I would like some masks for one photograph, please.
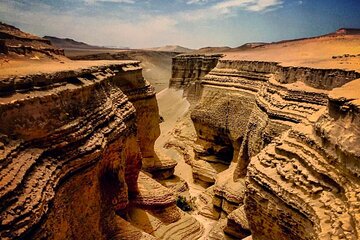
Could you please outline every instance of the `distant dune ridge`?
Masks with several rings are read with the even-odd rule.
[[[100,47],[87,44],[87,43],[76,41],[72,39],[68,38],[61,38],[50,36],[44,36],[43,38],[48,40],[55,46],[62,48],[87,48],[85,49],[94,48],[100,48]]]
[[[42,38],[49,40],[52,44],[53,45],[60,48],[69,49],[110,49],[114,48],[119,49],[129,49],[126,47],[115,47],[97,46],[88,44],[84,42],[73,40],[75,39],[66,38],[62,38],[51,36],[45,36]]]
[[[216,46],[211,46],[200,48],[196,50],[195,49],[192,53],[200,54],[215,53],[222,53],[231,52],[244,51],[253,49],[266,46],[267,45],[271,45],[284,43],[291,42],[295,42],[303,40],[308,40],[321,38],[328,37],[334,37],[346,35],[359,35],[360,33],[360,29],[352,28],[340,28],[334,32],[318,36],[304,38],[292,39],[278,41],[269,43],[263,42],[254,42],[246,43],[237,47],[221,46],[220,47]]]
[[[176,52],[182,53],[191,52],[195,50],[193,49],[192,49],[184,47],[177,45],[168,45],[159,47],[152,48],[148,48],[145,50],[159,51]]]
[[[338,29],[335,33],[336,34],[342,34],[359,35],[360,33],[360,29],[352,28],[342,28]]]
[[[54,46],[65,49],[118,49],[130,49],[127,47],[117,47],[111,46],[113,47],[101,46],[91,45],[87,43],[68,38],[63,38],[52,36],[44,36],[43,39],[45,39],[51,42]],[[196,49],[192,49],[184,47],[177,45],[168,45],[164,46],[151,48],[144,48],[144,50],[156,51],[167,52],[172,52],[185,53],[194,51]]]
[[[234,48],[228,47],[230,46],[214,47],[204,47],[194,51],[194,53],[199,53],[203,54],[210,53],[215,53],[226,52],[239,51],[251,49],[262,46],[263,46],[269,43],[258,42],[254,42],[252,43],[246,43],[240,46]]]
[[[20,54],[24,55],[35,52],[40,53],[47,55],[55,54],[56,55],[64,55],[63,49],[59,49],[55,46],[53,46],[49,40],[27,33],[20,30],[20,29],[10,25],[0,22],[0,53],[8,54],[11,53]]]
[[[356,35],[360,34],[360,29],[352,28],[340,28],[334,32],[318,36],[304,38],[283,40],[275,42],[268,43],[264,42],[254,42],[246,43],[237,47],[221,46],[212,46],[204,47],[197,49],[193,49],[177,45],[169,45],[157,47],[149,48],[143,48],[144,50],[157,51],[167,52],[190,53],[212,53],[229,52],[233,52],[247,50],[256,48],[271,44],[275,44],[296,41],[310,39],[315,39],[324,37],[344,35]],[[87,43],[68,38],[63,38],[52,36],[44,36],[43,39],[50,41],[52,45],[59,48],[68,49],[130,49],[127,47],[111,47],[99,46],[91,45]],[[36,36],[31,35],[35,38]]]

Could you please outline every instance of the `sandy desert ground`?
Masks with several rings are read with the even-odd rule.
[[[285,66],[295,66],[330,69],[334,68],[360,71],[360,40],[359,35],[341,35],[339,36],[327,36],[296,41],[288,41],[266,45],[251,50],[227,53],[225,59],[239,59],[255,61],[269,61],[278,62]]]

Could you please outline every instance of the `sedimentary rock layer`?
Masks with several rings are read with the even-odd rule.
[[[201,79],[201,98],[198,105],[193,110],[191,116],[197,131],[199,143],[204,147],[204,151],[198,155],[211,155],[228,162],[239,161],[236,173],[238,177],[245,175],[247,165],[251,157],[255,155],[275,137],[280,135],[284,131],[315,112],[326,103],[327,90],[317,89],[305,84],[316,81],[321,88],[331,88],[338,86],[324,83],[324,76],[337,74],[336,79],[343,77],[350,80],[356,77],[358,73],[334,70],[317,70],[312,72],[308,69],[284,69],[275,63],[236,61],[227,61],[219,60],[218,66]],[[291,81],[291,76],[286,78],[282,72],[292,72],[302,73],[303,79],[296,74],[297,79]],[[338,82],[341,80],[334,80],[329,82]]]
[[[328,106],[288,131],[277,141],[271,144],[253,159],[249,167],[248,188],[245,207],[254,239],[359,239],[359,234],[359,170],[360,153],[359,148],[359,113],[358,96],[346,96],[347,92],[340,88],[331,92]],[[350,91],[359,85],[359,79],[342,87]]]
[[[204,160],[212,161],[213,156],[224,163],[239,160],[237,175],[244,176],[246,167],[250,158],[256,154],[275,137],[315,112],[327,103],[327,91],[340,86],[360,76],[358,72],[333,69],[313,69],[301,67],[284,67],[276,63],[266,62],[222,60],[212,56],[206,57],[218,62],[214,68],[205,75],[197,75],[189,74],[191,66],[202,63],[203,55],[199,61],[199,56],[180,56],[173,59],[173,83],[177,79],[183,79],[183,84],[178,84],[177,87],[184,86],[189,89],[191,84],[196,84],[199,103],[194,109],[191,114],[198,136],[199,143],[203,146],[203,150],[197,153],[197,157]],[[185,78],[188,74],[191,78]]]
[[[137,180],[141,165],[141,145],[146,145],[136,125],[142,119],[137,119],[135,106],[129,101],[140,101],[146,98],[154,98],[154,92],[142,77],[139,62],[124,62],[84,69],[5,78],[1,80],[0,117],[0,200],[1,239],[29,237],[55,239],[84,238],[92,239],[113,238],[123,238],[127,230],[122,228],[121,219],[115,212],[121,213],[126,207],[131,197],[138,193]],[[128,98],[123,92],[129,93]]]
[[[193,109],[191,115],[198,137],[197,143],[201,146],[195,149],[196,162],[219,162],[232,166],[218,175],[214,190],[213,204],[229,215],[228,224],[225,230],[235,236],[237,227],[247,235],[250,227],[253,239],[357,239],[358,225],[358,169],[359,154],[358,147],[358,95],[352,90],[357,88],[354,80],[360,77],[359,72],[334,69],[314,69],[303,67],[284,67],[277,63],[252,61],[224,60],[220,59],[214,69],[204,76],[193,80],[197,85],[198,103]],[[245,211],[249,226],[238,216],[244,216]],[[352,91],[352,95],[347,97],[344,88]],[[216,174],[209,171],[203,173],[204,177]],[[194,164],[196,176],[200,174],[196,167],[200,164]],[[242,184],[248,173],[247,185]]]
[[[203,226],[192,216],[183,212],[176,206],[175,193],[143,173],[140,173],[139,180],[139,194],[132,202],[132,207],[129,212],[129,219],[131,223],[140,229],[161,239],[167,239],[171,240],[182,239],[197,239],[203,234]]]
[[[180,55],[173,58],[172,67],[172,75],[169,83],[169,87],[173,87],[180,88],[186,87],[188,84],[197,80],[204,76],[209,72],[216,66],[217,62],[221,55]]]

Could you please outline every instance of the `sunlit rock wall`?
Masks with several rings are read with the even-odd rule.
[[[92,239],[122,239],[130,234],[149,236],[125,223],[116,213],[124,214],[129,201],[138,194],[137,180],[141,165],[141,150],[148,140],[137,136],[143,134],[136,125],[143,121],[137,117],[135,107],[124,93],[126,81],[127,91],[133,90],[130,98],[134,100],[154,97],[142,77],[138,61],[115,64],[71,71],[13,77],[1,80],[0,117],[0,193],[1,203],[0,214],[1,228],[0,233],[2,239],[20,238],[73,239],[81,238]]]

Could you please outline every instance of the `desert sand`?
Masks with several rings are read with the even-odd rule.
[[[253,61],[262,61],[277,62],[284,66],[293,66],[332,69],[360,70],[360,39],[359,35],[342,35],[338,36],[327,36],[296,41],[288,41],[271,44],[245,51],[226,53],[225,59],[232,60],[239,59]]]
[[[21,75],[36,74],[47,73],[51,73],[61,71],[77,70],[94,66],[94,61],[74,61],[67,59],[62,59],[62,58],[54,60],[55,59],[39,58],[33,57],[33,59],[18,59],[0,58],[0,65],[1,69],[0,76],[5,77],[12,75],[16,76]],[[103,60],[96,62],[100,65],[114,64],[119,63],[119,61]],[[129,63],[134,61],[128,60]]]

